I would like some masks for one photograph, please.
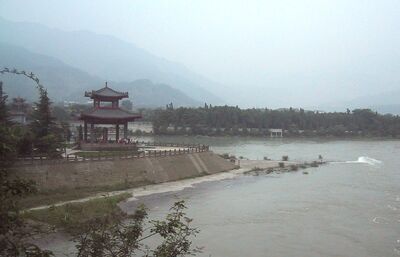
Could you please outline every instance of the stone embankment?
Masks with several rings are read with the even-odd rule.
[[[213,174],[234,169],[236,166],[232,163],[220,157],[207,149],[207,151],[199,152],[194,151],[183,154],[179,152],[175,155],[169,151],[164,151],[157,154],[145,156],[138,158],[100,158],[97,160],[88,161],[56,162],[35,162],[30,165],[16,165],[13,170],[12,174],[21,178],[30,179],[36,182],[39,189],[44,191],[49,190],[70,189],[124,185],[143,185],[160,183]]]

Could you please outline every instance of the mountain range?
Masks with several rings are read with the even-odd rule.
[[[51,28],[39,24],[24,22],[11,22],[0,17],[0,67],[23,69],[37,74],[44,86],[48,88],[50,96],[56,101],[66,100],[84,102],[83,91],[101,88],[107,80],[110,86],[118,90],[128,91],[135,105],[139,107],[160,107],[172,102],[176,106],[199,106],[206,102],[215,105],[226,104],[253,107],[283,107],[296,104],[293,99],[297,99],[299,103],[311,103],[314,96],[291,89],[293,85],[301,85],[301,81],[308,81],[302,77],[290,76],[290,86],[280,83],[278,79],[258,89],[250,86],[237,86],[228,88],[192,71],[181,64],[158,57],[135,45],[112,36],[102,35],[87,31],[68,31]],[[400,90],[395,90],[367,95],[368,90],[364,90],[363,96],[354,97],[351,101],[339,101],[319,105],[311,109],[330,111],[340,111],[358,108],[371,108],[379,112],[400,114]],[[21,77],[13,75],[1,75],[0,79],[4,81],[5,89],[11,96],[22,96],[34,101],[36,94],[33,83]],[[373,78],[367,76],[363,76],[363,83]],[[376,78],[373,84],[386,83]],[[381,75],[390,78],[391,73]],[[255,91],[259,92],[257,97],[253,96]],[[301,107],[310,109],[306,105]],[[302,99],[298,100],[300,94]]]
[[[7,67],[16,68],[29,72],[33,71],[47,89],[52,100],[56,102],[69,101],[85,102],[87,100],[83,96],[85,90],[99,89],[104,86],[104,79],[91,75],[86,72],[70,66],[55,58],[31,52],[21,47],[0,43],[0,67]],[[129,92],[134,102],[136,107],[159,107],[171,102],[178,106],[196,106],[202,104],[178,90],[166,84],[154,83],[150,80],[142,79],[129,82],[116,82],[110,81],[109,85],[117,90]],[[37,100],[37,91],[35,87],[35,83],[23,77],[5,73],[0,77],[4,84],[4,89],[11,97],[20,96],[32,101]]]
[[[113,81],[114,87],[119,90],[126,89],[135,93],[135,102],[140,103],[144,106],[163,106],[167,103],[172,102],[177,106],[195,106],[205,102],[216,104],[223,104],[222,100],[205,89],[217,84],[177,63],[171,62],[153,55],[135,45],[110,36],[100,35],[86,31],[66,31],[50,28],[37,24],[21,22],[11,22],[0,18],[0,41],[1,45],[0,54],[0,65],[13,68],[24,69],[37,73],[48,89],[51,95],[56,96],[58,100],[79,100],[76,90],[91,89],[99,88],[105,80]],[[33,90],[24,87],[21,78],[11,78],[7,76],[4,80],[21,85],[10,90],[10,94],[18,94],[25,95]],[[58,89],[63,89],[64,94],[59,94]]]

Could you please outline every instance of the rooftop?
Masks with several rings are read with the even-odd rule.
[[[89,119],[108,120],[112,121],[119,120],[128,121],[132,121],[138,118],[141,118],[141,115],[129,112],[120,108],[104,107],[97,107],[99,108],[94,108],[81,114],[81,119]]]
[[[118,98],[116,99],[128,98],[128,92],[119,92],[115,90],[108,87],[107,83],[106,81],[105,87],[102,88],[98,90],[94,90],[85,92],[85,97],[96,98]]]

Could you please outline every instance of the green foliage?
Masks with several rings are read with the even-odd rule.
[[[224,154],[220,154],[219,156],[225,159],[230,159],[230,157],[228,153],[222,153]]]
[[[17,141],[16,130],[12,127],[12,123],[10,123],[6,106],[6,98],[0,91],[0,204],[0,256],[32,256],[43,257],[52,255],[47,251],[43,251],[33,244],[27,243],[26,239],[31,236],[32,231],[25,223],[20,214],[19,200],[27,195],[34,193],[36,189],[32,182],[19,179],[10,179],[8,173],[10,168],[13,164],[17,155]]]
[[[50,107],[51,107],[51,102],[49,98],[46,90],[40,85],[38,85],[39,95],[39,102],[35,103],[33,112],[32,116],[33,120],[30,126],[31,131],[34,136],[34,145],[38,152],[45,155],[52,157],[56,157],[60,155],[59,152],[63,145],[62,144],[63,141],[62,136],[62,129],[58,128],[55,123],[55,119],[52,115]]]
[[[86,202],[65,204],[61,206],[29,211],[24,214],[24,217],[34,220],[47,223],[56,227],[65,229],[70,232],[76,232],[81,230],[81,224],[105,215],[117,214],[121,212],[118,206],[119,202],[132,196],[128,193],[124,193],[118,195],[107,197],[90,200]]]
[[[75,238],[78,252],[77,256],[82,257],[112,256],[125,257],[136,256],[173,257],[191,255],[195,255],[201,249],[192,247],[191,237],[195,236],[199,231],[195,228],[190,227],[192,220],[186,216],[184,210],[186,207],[183,201],[177,201],[171,209],[165,220],[154,220],[146,222],[148,217],[147,210],[142,206],[137,209],[133,215],[126,215],[123,213],[112,214],[97,218],[88,222],[82,226],[83,232],[79,233]],[[151,249],[144,244],[147,238],[157,237],[161,242],[155,249]],[[151,227],[144,227],[149,224]]]
[[[189,238],[199,233],[199,230],[190,226],[192,219],[188,218],[183,210],[187,208],[186,207],[183,201],[177,201],[171,209],[171,212],[167,216],[165,220],[161,221],[151,221],[151,224],[154,226],[151,230],[152,233],[155,233],[161,237],[163,241],[153,252],[153,257],[173,257],[187,255],[192,255],[201,251],[199,248],[192,248],[192,243]]]
[[[157,134],[188,134],[211,135],[251,135],[256,136],[269,135],[269,129],[276,128],[280,128],[285,130],[285,136],[377,136],[396,137],[400,136],[400,117],[391,115],[380,115],[368,109],[357,109],[350,112],[344,112],[324,113],[316,111],[306,111],[302,109],[296,110],[291,108],[287,109],[274,110],[268,109],[241,109],[237,107],[225,106],[206,106],[197,108],[189,108],[183,107],[163,110],[159,109],[154,111],[153,115],[146,115],[153,121],[154,131]],[[167,130],[168,127],[177,128],[172,130]]]

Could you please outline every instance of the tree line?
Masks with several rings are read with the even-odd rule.
[[[269,135],[269,129],[283,129],[285,136],[359,136],[396,137],[400,136],[400,117],[388,114],[384,115],[380,114],[369,109],[356,109],[352,111],[338,112],[307,111],[303,109],[296,109],[292,108],[275,110],[264,108],[240,109],[239,107],[227,106],[213,106],[205,104],[205,107],[193,108],[184,107],[176,108],[169,106],[165,109],[161,109],[155,110],[151,117],[155,134],[184,134],[207,135]]]

